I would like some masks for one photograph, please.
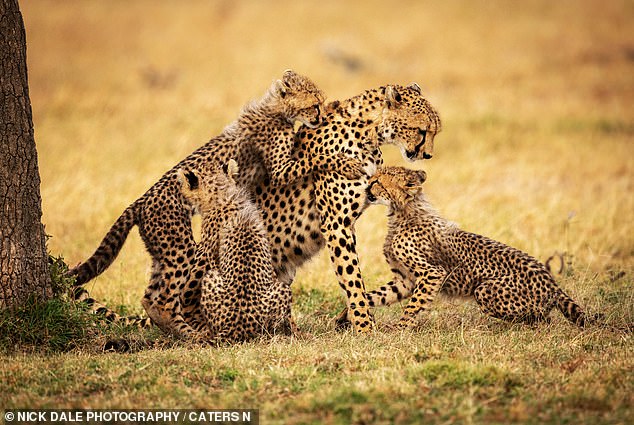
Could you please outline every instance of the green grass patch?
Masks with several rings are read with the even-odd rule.
[[[163,334],[156,328],[144,330],[118,323],[109,323],[103,318],[94,314],[86,304],[73,300],[72,293],[74,279],[65,277],[69,268],[62,257],[49,256],[50,272],[52,281],[53,295],[51,299],[43,301],[35,297],[29,298],[25,304],[16,309],[0,311],[0,352],[5,354],[26,353],[56,353],[74,350],[81,351],[101,351],[107,341],[124,340],[129,350],[136,351],[150,347],[164,347],[178,345],[179,341]],[[120,314],[126,314],[127,306],[116,310]]]
[[[500,385],[506,387],[513,387],[519,382],[493,365],[474,365],[441,360],[424,362],[418,370],[413,370],[408,379],[418,382],[423,380],[431,385],[442,388],[451,388],[456,389],[471,386],[485,387],[488,386]]]
[[[67,351],[82,345],[95,336],[95,332],[91,329],[95,324],[94,318],[84,307],[70,301],[59,298],[54,298],[47,301],[40,301],[30,298],[26,304],[13,311],[1,311],[0,316],[0,351],[7,353],[17,351],[31,352],[35,351],[54,352]]]
[[[68,268],[63,258],[50,256],[49,261],[53,292],[52,298],[43,302],[35,297],[30,297],[25,304],[12,311],[6,310],[0,311],[0,351],[7,353],[18,351],[32,352],[36,351],[47,352],[58,352],[67,351],[81,346],[96,336],[97,330],[97,323],[93,314],[88,311],[85,305],[76,302],[69,296],[73,281],[65,277]]]

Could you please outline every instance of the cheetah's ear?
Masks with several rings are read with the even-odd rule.
[[[398,106],[402,100],[402,98],[400,94],[394,86],[388,85],[385,90],[385,94],[388,107],[393,108]]]
[[[229,177],[233,178],[238,175],[239,168],[237,163],[234,159],[230,159],[224,166],[223,164],[223,172],[229,176]]]
[[[340,101],[336,100],[335,101],[329,102],[329,103],[325,105],[324,111],[327,113],[333,112],[338,109],[340,105]]]
[[[277,81],[277,91],[280,97],[284,98],[287,94],[291,92],[294,85],[298,76],[292,69],[286,69],[283,74],[282,79]]]
[[[415,170],[415,174],[418,179],[419,183],[419,186],[423,186],[421,185],[426,181],[427,177],[427,175],[425,171],[423,170]]]
[[[290,84],[291,81],[298,76],[297,75],[292,69],[286,69],[283,74],[282,79],[285,83]]]
[[[425,170],[411,170],[410,178],[408,182],[406,183],[405,187],[407,194],[411,197],[418,195],[423,189],[423,184],[426,180],[427,176]]]
[[[275,85],[275,89],[274,89],[276,93],[280,98],[284,98],[289,90],[290,89],[289,85],[285,83],[281,80],[276,80]]]
[[[417,93],[420,95],[421,93],[422,95],[422,91],[420,87],[417,83],[413,82],[406,87],[412,89]]]
[[[194,171],[190,170],[178,169],[178,179],[181,184],[183,189],[190,191],[198,189],[199,185],[199,180],[198,176]]]

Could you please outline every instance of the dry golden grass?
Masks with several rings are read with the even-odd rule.
[[[90,255],[116,217],[166,170],[232,121],[243,103],[257,96],[287,67],[311,76],[332,99],[344,98],[383,84],[417,81],[440,112],[445,128],[436,140],[435,159],[415,166],[428,170],[427,194],[440,212],[466,229],[496,238],[544,259],[556,251],[567,252],[572,266],[560,282],[582,304],[605,313],[614,322],[632,321],[634,266],[634,44],[631,37],[634,9],[628,1],[444,1],[214,1],[160,2],[145,0],[127,2],[30,0],[21,2],[27,28],[29,76],[42,183],[43,212],[51,250],[75,264]],[[328,260],[323,254],[299,272],[295,283],[298,323],[316,336],[308,341],[282,340],[216,350],[178,349],[117,357],[75,354],[54,358],[13,358],[0,368],[7,384],[0,399],[6,406],[176,407],[261,407],[267,421],[288,422],[475,422],[631,422],[634,384],[632,337],[599,330],[579,331],[555,316],[552,324],[536,330],[505,325],[482,317],[471,303],[441,301],[416,332],[382,332],[367,338],[333,332],[330,319],[342,304]],[[149,259],[134,231],[116,263],[88,288],[103,300],[138,311]],[[385,210],[371,207],[357,225],[362,268],[369,288],[390,278],[381,254]],[[398,307],[376,312],[380,322],[393,322],[400,312]],[[395,148],[383,149],[387,163],[403,164]],[[58,380],[41,375],[42,367],[51,367]]]

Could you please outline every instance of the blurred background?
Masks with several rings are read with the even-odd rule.
[[[288,67],[313,78],[331,100],[346,98],[380,85],[418,83],[442,117],[444,130],[437,136],[434,160],[412,165],[428,170],[427,194],[443,215],[469,230],[499,239],[544,259],[556,251],[565,252],[572,267],[601,279],[620,274],[631,283],[634,260],[634,32],[634,4],[630,1],[390,1],[290,1],[22,0],[21,6],[26,26],[29,79],[42,185],[43,211],[50,250],[74,264],[89,257],[118,215],[174,164],[218,133],[238,115],[241,105],[258,96]],[[123,304],[137,306],[145,285],[148,260],[135,230],[119,258],[95,286],[96,294]],[[373,287],[390,277],[381,257],[385,209],[372,206],[357,225],[362,265],[368,286]],[[326,257],[322,256],[298,273],[298,286],[338,291]],[[405,165],[395,148],[385,147],[386,163]]]

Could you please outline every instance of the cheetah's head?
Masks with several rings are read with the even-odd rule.
[[[324,96],[323,92],[308,78],[296,73],[291,70],[286,70],[281,79],[274,82],[273,91],[278,101],[283,114],[290,122],[299,121],[310,128],[314,128],[320,125],[322,121]]]
[[[230,159],[225,165],[212,167],[211,170],[178,169],[178,180],[181,186],[181,192],[197,211],[201,213],[212,208],[218,203],[218,199],[226,197],[228,192],[236,189],[236,184],[234,179],[238,171],[238,166],[235,160]]]
[[[390,85],[385,87],[385,103],[382,126],[379,130],[381,136],[385,142],[397,145],[401,149],[402,157],[409,161],[433,158],[433,144],[436,134],[441,131],[441,123],[438,113],[430,103],[423,97],[421,89],[415,82],[405,87]]]
[[[366,198],[367,202],[387,205],[399,209],[406,205],[422,192],[422,185],[426,180],[426,173],[422,170],[413,170],[402,167],[387,167],[382,167],[369,179],[366,191]]]

